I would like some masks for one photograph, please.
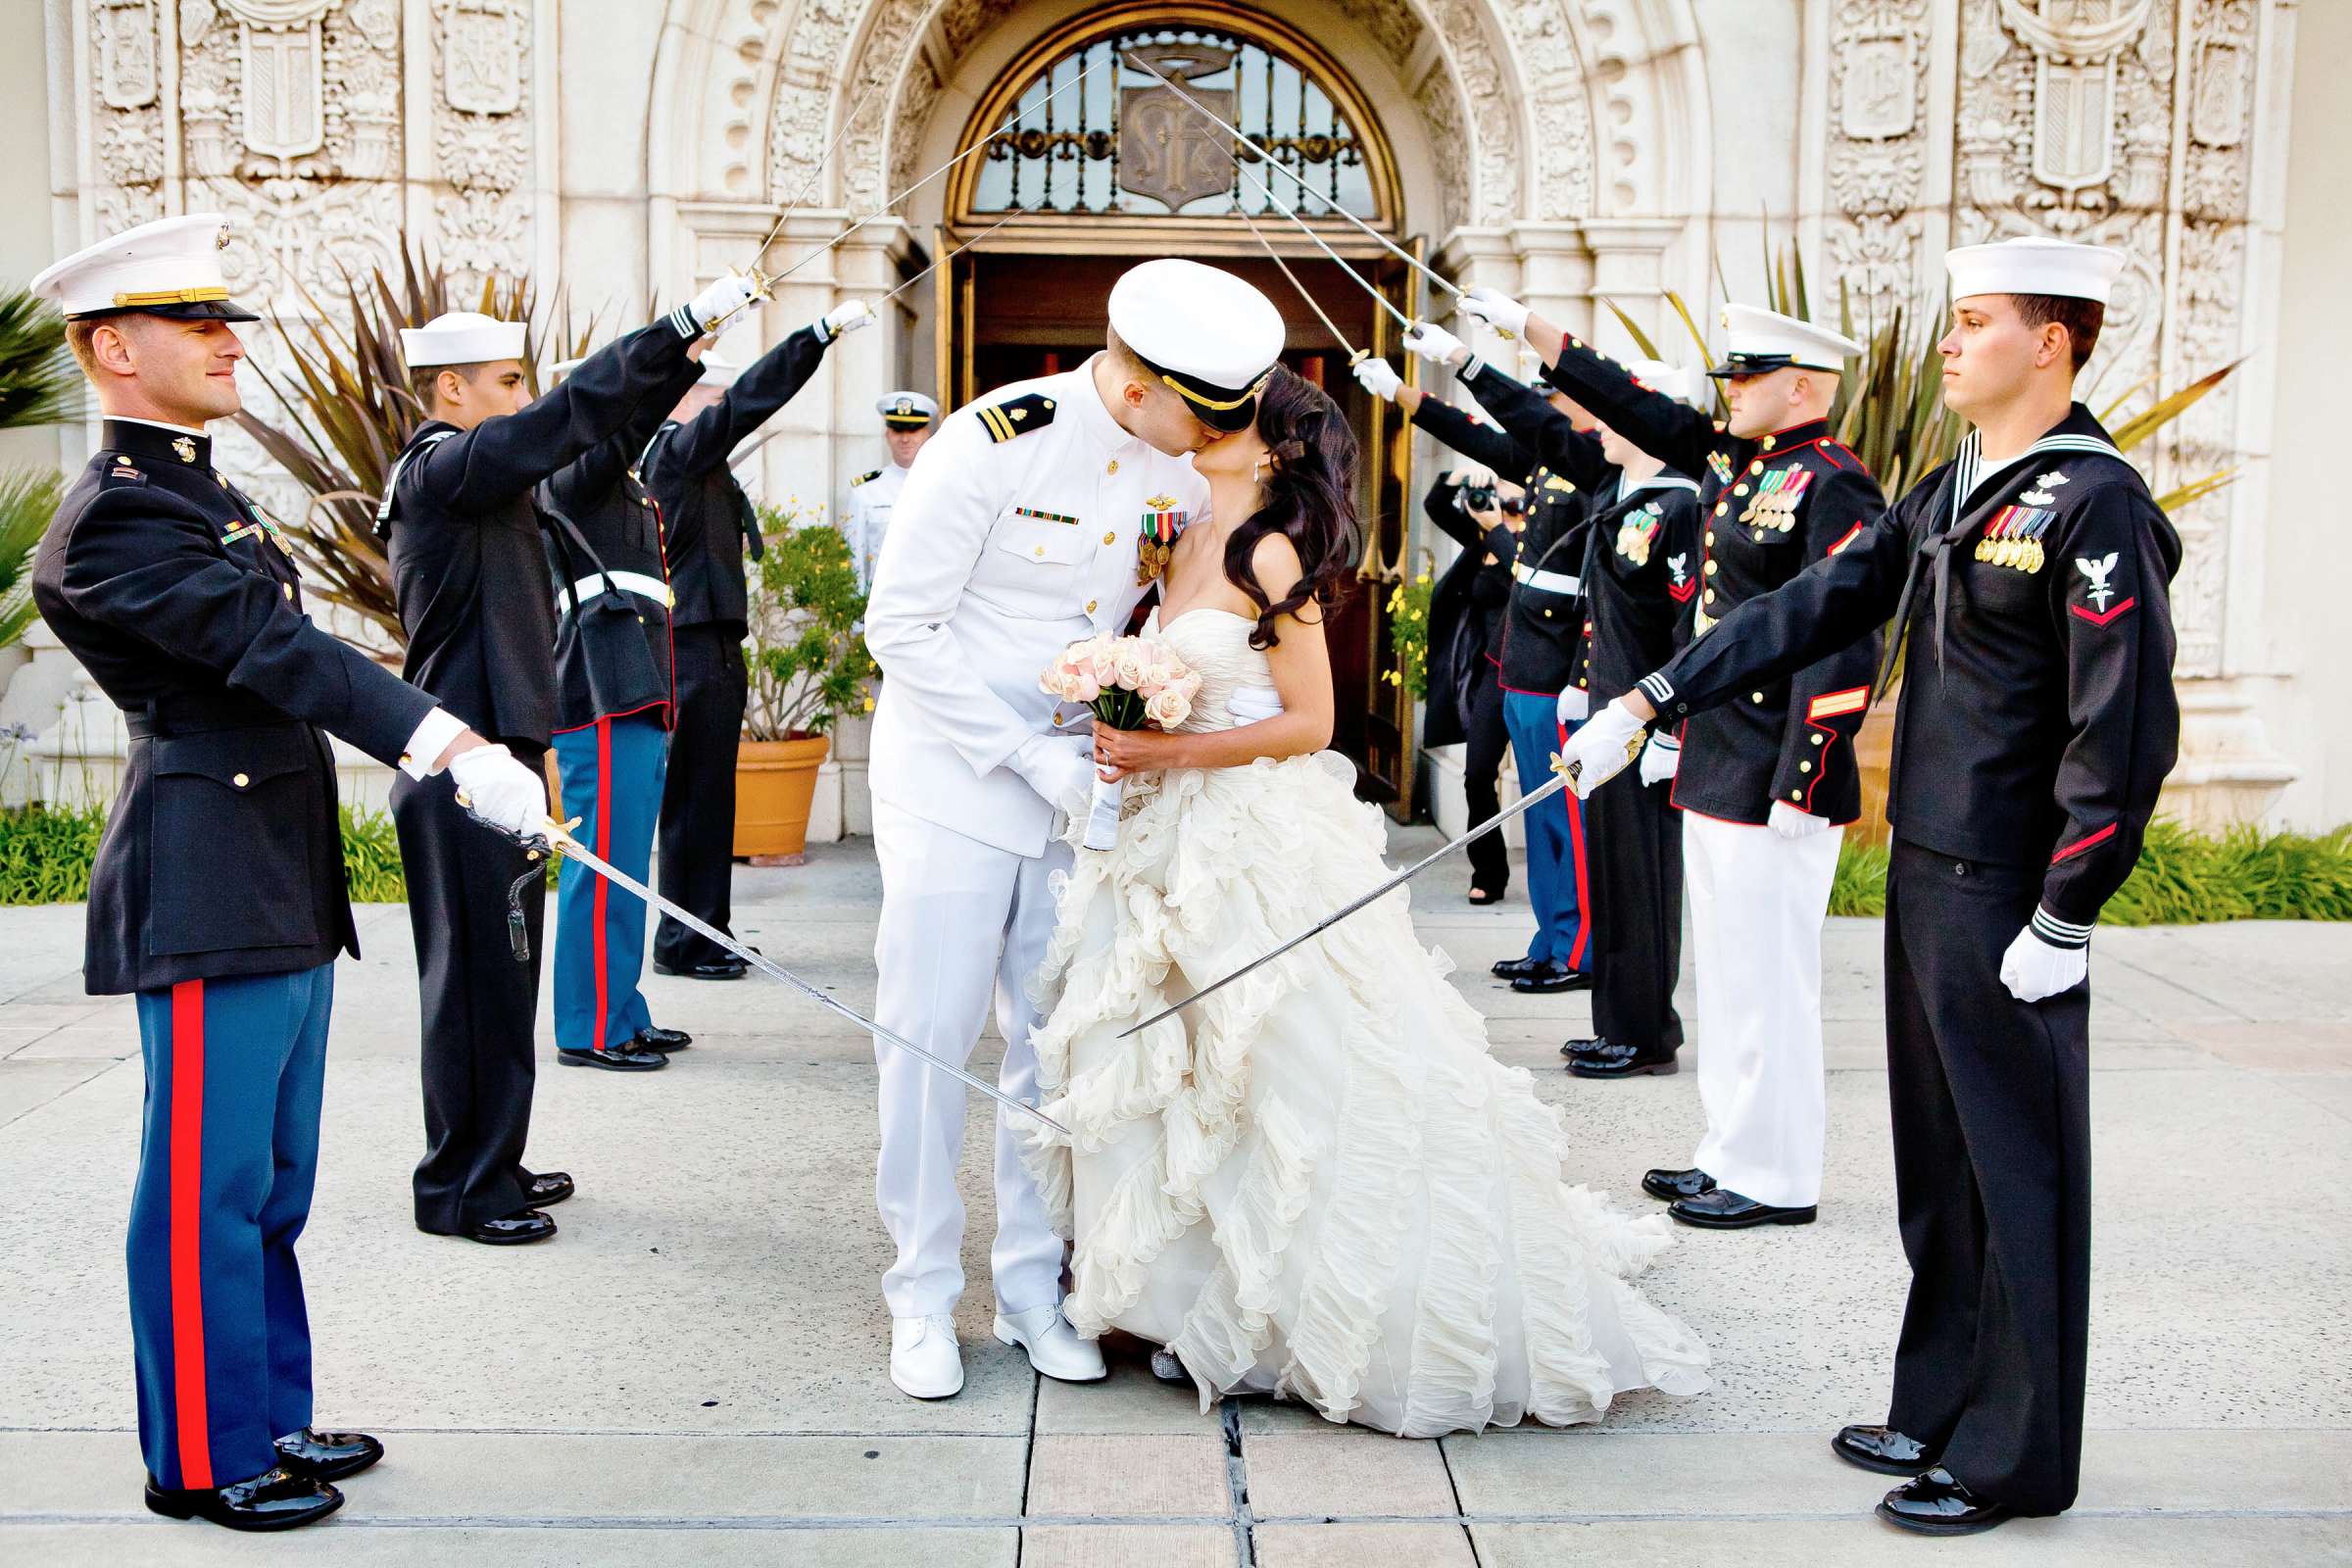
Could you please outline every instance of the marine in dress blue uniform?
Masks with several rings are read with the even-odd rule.
[[[741,372],[706,362],[706,375],[662,423],[640,459],[639,474],[662,513],[669,546],[677,709],[659,820],[659,892],[707,923],[731,934],[731,888],[737,754],[748,697],[743,645],[749,627],[745,561],[758,561],[764,549],[754,506],[728,466],[738,447],[790,401],[817,369],[831,342],[874,319],[864,301],[853,300],[785,338]],[[738,956],[666,916],[658,923],[653,951],[656,972],[712,980],[740,979],[749,968]]]
[[[1932,472],[1841,552],[1743,607],[1638,686],[1644,708],[1669,720],[1697,714],[1891,622],[1905,664],[1895,722],[1889,814],[1894,836],[1886,928],[1888,1056],[1898,1217],[1912,1275],[1886,1424],[1844,1428],[1833,1447],[1856,1465],[1917,1478],[1886,1496],[1881,1516],[1924,1533],[1954,1534],[2070,1506],[2079,1482],[2087,1342],[2090,1231],[2086,950],[2101,906],[2130,874],[2179,742],[2170,585],[2181,560],[2180,536],[2070,384],[2095,341],[2121,253],[2039,238],[1953,251],[1947,401],[1975,425],[1955,461]],[[1645,721],[1629,699],[1597,725],[1587,766],[1605,767],[1607,742]]]
[[[713,321],[751,297],[742,279],[721,279],[690,304],[590,355],[562,384],[517,410],[452,423],[444,397],[453,379],[470,390],[519,372],[523,326],[463,312],[402,333],[411,372],[434,377],[432,413],[400,456],[379,514],[408,643],[408,676],[531,766],[543,766],[557,718],[556,608],[534,493],[545,480],[620,430],[645,403],[673,389],[689,366],[687,350]],[[391,791],[419,965],[426,1152],[412,1180],[417,1228],[498,1246],[546,1240],[557,1231],[543,1207],[571,1194],[569,1176],[525,1169],[545,887],[519,844],[474,822],[446,784],[399,780]],[[521,962],[508,931],[510,897],[519,897],[528,955]]]
[[[637,458],[681,392],[701,376],[701,366],[688,364],[670,386],[656,389],[621,427],[547,480],[539,502],[551,525],[542,535],[555,586],[557,710],[553,739],[565,817],[576,821],[575,835],[604,859],[642,883],[647,881],[674,711],[670,585],[662,514],[637,476]],[[692,1042],[686,1032],[656,1026],[640,986],[648,928],[647,905],[566,858],[558,872],[554,1015],[559,1063],[626,1071],[653,1071]],[[582,362],[571,360],[553,368],[567,374]]]
[[[106,414],[99,450],[66,493],[32,564],[32,598],[48,625],[126,716],[131,736],[122,782],[92,867],[83,979],[90,994],[135,994],[147,1086],[126,1252],[140,1438],[151,1509],[248,1530],[285,1529],[325,1516],[342,1502],[332,1480],[366,1469],[383,1450],[371,1437],[312,1431],[312,1348],[295,1248],[312,1204],[334,957],[359,951],[341,859],[335,769],[326,731],[414,775],[429,773],[454,743],[479,744],[432,700],[310,621],[294,564],[274,522],[216,471],[205,421],[235,413],[236,323],[257,318],[228,300],[216,255],[228,230],[218,214],[147,223],[53,265],[31,286],[66,312],[70,335]]]

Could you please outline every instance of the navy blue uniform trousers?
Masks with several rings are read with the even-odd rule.
[[[1591,971],[1592,961],[1582,805],[1570,789],[1523,812],[1530,900],[1539,925],[1526,955],[1531,959],[1560,961],[1579,971]],[[1549,761],[1565,743],[1565,733],[1557,718],[1557,698],[1504,688],[1503,712],[1523,796],[1551,783]]]
[[[278,1462],[272,1441],[312,1422],[312,1348],[295,1245],[309,1215],[315,1179],[333,967],[331,963],[292,973],[190,981],[136,995],[146,1081],[140,1158],[126,1247],[141,1444],[150,1475],[164,1489],[203,1489],[248,1480]]]
[[[589,1050],[624,1044],[653,1022],[640,987],[649,911],[641,900],[567,858],[559,869],[554,1010],[557,1045],[564,1050]],[[668,732],[648,712],[604,719],[555,736],[564,816],[580,820],[575,835],[601,858],[641,883],[647,882],[663,787]]]

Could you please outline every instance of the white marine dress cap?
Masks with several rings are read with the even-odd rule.
[[[229,238],[228,221],[221,214],[210,213],[164,219],[138,225],[51,264],[31,280],[28,291],[57,305],[70,320],[137,313],[181,319],[255,320],[260,318],[230,301],[220,257]]]
[[[1835,331],[1797,318],[1752,306],[1734,304],[1725,306],[1721,318],[1729,336],[1724,362],[1706,373],[1715,378],[1762,374],[1790,366],[1834,371],[1841,370],[1846,361],[1864,354],[1863,345]]]

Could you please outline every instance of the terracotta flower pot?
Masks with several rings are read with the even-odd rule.
[[[766,742],[746,739],[739,741],[733,854],[739,857],[798,856],[804,852],[818,768],[828,756],[829,740],[821,736],[807,739]]]

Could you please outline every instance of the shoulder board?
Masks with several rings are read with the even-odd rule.
[[[1002,443],[1051,423],[1054,417],[1055,400],[1044,394],[1032,392],[1013,397],[997,404],[980,406],[976,411],[977,417],[993,443]]]
[[[851,487],[855,488],[879,477],[883,470],[874,469],[855,477],[850,481]]]

